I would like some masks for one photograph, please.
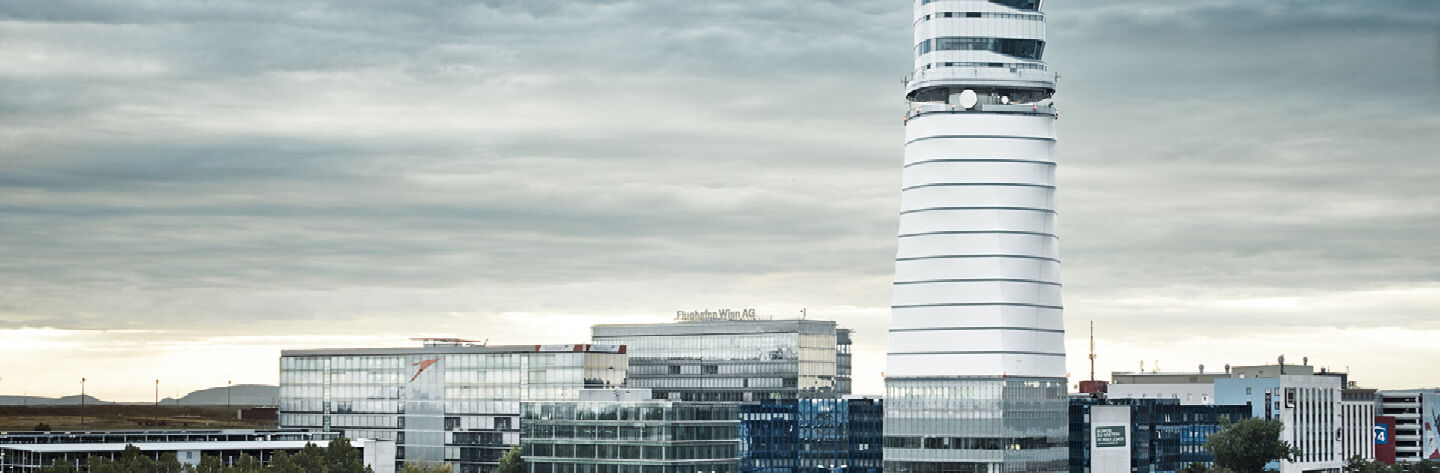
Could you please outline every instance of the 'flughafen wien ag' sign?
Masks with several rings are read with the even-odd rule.
[[[696,311],[677,311],[675,320],[682,322],[713,320],[761,320],[754,308],[736,310],[732,309],[706,310]]]

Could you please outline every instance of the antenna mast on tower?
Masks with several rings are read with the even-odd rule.
[[[1094,336],[1094,323],[1092,319],[1090,322],[1090,351],[1089,355],[1090,365],[1090,380],[1095,382],[1095,362],[1096,358]]]

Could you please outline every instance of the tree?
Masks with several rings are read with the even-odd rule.
[[[1426,459],[1416,463],[1410,464],[1414,473],[1435,473],[1440,472],[1440,463],[1433,460]]]
[[[274,454],[265,471],[279,473],[303,473],[303,470],[298,467],[292,456],[287,453],[282,451]]]
[[[324,452],[326,473],[366,473],[367,469],[364,465],[359,450],[352,446],[348,438],[338,437],[329,442]]]
[[[1184,467],[1176,472],[1179,473],[1236,473],[1222,467],[1221,467],[1199,463],[1189,463]]]
[[[90,473],[151,473],[159,471],[158,462],[146,455],[136,445],[127,445],[118,458],[113,460],[101,457],[89,457],[85,463],[85,470]]]
[[[234,473],[261,473],[266,471],[265,466],[256,458],[248,454],[242,454],[237,459],[233,465],[228,471]]]
[[[154,472],[159,473],[187,473],[188,468],[178,461],[176,453],[172,452],[168,452],[161,455],[159,459],[155,464]]]
[[[1185,465],[1184,467],[1177,471],[1177,473],[1209,473],[1210,467],[1202,463],[1190,463]]]
[[[39,432],[42,431],[50,431],[54,429],[48,424],[43,422],[39,422],[30,430]]]
[[[1259,473],[1265,471],[1265,465],[1272,461],[1281,460],[1293,460],[1300,452],[1279,438],[1284,427],[1282,421],[1271,419],[1259,419],[1251,418],[1227,425],[1209,438],[1205,448],[1215,455],[1215,466],[1239,473]]]
[[[324,473],[326,460],[324,449],[313,443],[308,443],[300,451],[291,457],[294,465],[299,471],[309,473]]]
[[[511,447],[499,460],[499,465],[495,473],[522,473],[524,469],[523,466],[522,448],[519,444]]]
[[[1377,461],[1368,461],[1357,455],[1349,458],[1343,470],[1348,473],[1392,473],[1396,470],[1390,466]]]
[[[79,473],[73,462],[56,458],[51,465],[40,468],[38,473]]]
[[[194,468],[195,473],[225,473],[231,469],[224,464],[219,457],[211,455],[204,455],[201,459],[195,469]]]

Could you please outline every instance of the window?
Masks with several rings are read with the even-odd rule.
[[[1042,56],[1045,42],[1039,40],[1004,38],[978,37],[940,37],[923,41],[915,47],[917,56],[929,53],[933,51],[946,51],[967,50],[990,51],[1023,59],[1039,60]]]
[[[1003,5],[1013,8],[1024,10],[1038,11],[1040,3],[1040,0],[988,0],[992,3]]]

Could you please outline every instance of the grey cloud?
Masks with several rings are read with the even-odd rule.
[[[456,311],[487,322],[524,310],[605,315],[666,312],[678,305],[751,298],[777,305],[851,307],[865,347],[881,347],[894,248],[902,128],[899,78],[909,70],[909,8],[892,2],[632,2],[135,2],[25,1],[0,3],[0,33],[40,59],[25,69],[0,69],[0,100],[0,288],[0,326],[179,327],[200,332],[229,331],[232,318],[288,323],[330,319],[401,330],[391,319],[439,320]],[[1438,173],[1432,157],[1440,118],[1440,13],[1420,0],[1363,2],[1212,2],[1177,5],[1111,0],[1049,3],[1051,67],[1061,73],[1061,212],[1067,300],[1072,318],[1095,318],[1126,327],[1115,338],[1141,339],[1179,327],[1196,335],[1299,324],[1388,326],[1422,322],[1435,303],[1385,305],[1361,322],[1335,310],[1300,320],[1260,311],[1179,302],[1287,295],[1322,298],[1353,291],[1435,286]]]

